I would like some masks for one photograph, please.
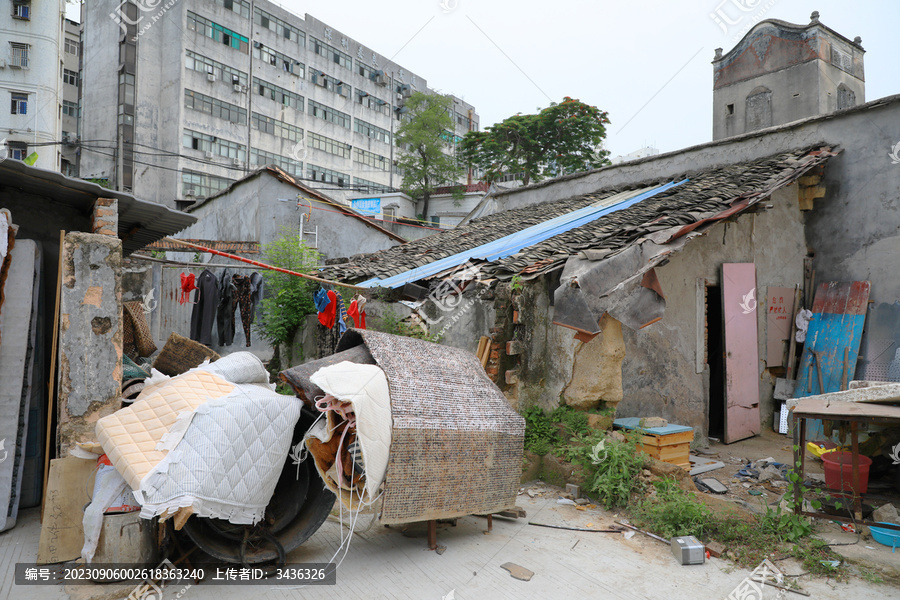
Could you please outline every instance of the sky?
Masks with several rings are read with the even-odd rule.
[[[483,128],[517,113],[534,113],[567,95],[607,111],[611,122],[607,128],[606,148],[616,157],[650,145],[665,153],[712,140],[712,61],[717,47],[729,51],[753,24],[770,17],[802,25],[809,22],[812,11],[819,10],[821,22],[850,39],[860,35],[865,51],[866,101],[900,93],[900,61],[898,55],[900,4],[897,0],[861,0],[853,2],[825,0],[657,0],[608,2],[581,0],[477,0],[278,0],[278,4],[300,15],[307,13],[427,79],[430,88],[459,96],[476,107]]]

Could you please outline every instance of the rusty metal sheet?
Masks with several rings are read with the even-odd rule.
[[[727,263],[722,265],[723,279],[723,308],[725,336],[725,429],[724,442],[730,443],[756,435],[760,432],[759,397],[759,371],[758,366],[756,276],[754,263]]]

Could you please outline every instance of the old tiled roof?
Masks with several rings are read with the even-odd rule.
[[[675,227],[695,227],[703,222],[732,216],[797,178],[832,155],[829,146],[782,153],[753,161],[724,166],[685,176],[689,181],[625,208],[526,248],[511,256],[481,265],[481,271],[489,276],[505,279],[517,274],[532,275],[562,267],[569,257],[585,250],[617,252],[650,233]],[[322,274],[326,278],[353,283],[375,278],[383,279],[490,242],[578,209],[591,205],[622,191],[670,181],[650,180],[633,186],[599,190],[593,193],[519,208],[486,216],[454,229],[360,257],[352,262],[326,267]],[[730,207],[736,210],[723,215]]]

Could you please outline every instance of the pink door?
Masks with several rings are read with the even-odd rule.
[[[724,442],[730,443],[756,435],[760,432],[759,397],[759,367],[757,333],[757,295],[754,263],[728,263],[723,265],[723,283],[722,288],[725,344],[725,400],[724,423],[725,427]]]

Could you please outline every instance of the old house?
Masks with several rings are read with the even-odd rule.
[[[830,111],[818,107],[808,115],[792,115],[787,122],[677,151],[493,194],[478,206],[473,217],[455,230],[325,269],[328,276],[373,287],[403,288],[412,282],[432,295],[419,309],[430,333],[442,333],[442,342],[475,351],[481,335],[492,337],[489,371],[514,404],[551,407],[560,402],[583,407],[614,405],[619,416],[658,415],[695,428],[698,439],[717,434],[732,442],[771,426],[775,404],[772,391],[788,344],[773,338],[782,351],[769,354],[768,289],[804,287],[806,263],[815,273],[815,281],[870,281],[868,314],[895,314],[900,290],[892,265],[900,249],[900,159],[895,154],[900,137],[900,95]],[[851,372],[873,365],[882,340],[895,336],[897,319],[869,319],[859,355],[850,355]],[[765,48],[780,48],[772,34],[780,25],[762,21],[725,59],[740,63],[740,54],[755,53],[760,70],[768,69]],[[822,61],[826,36],[792,36],[817,48],[805,60]]]

